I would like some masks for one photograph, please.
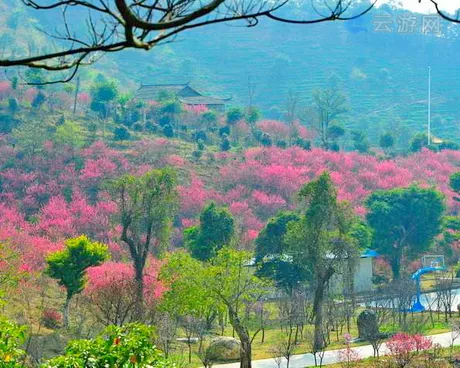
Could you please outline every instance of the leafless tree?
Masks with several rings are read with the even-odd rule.
[[[291,358],[295,353],[298,347],[294,341],[293,330],[291,329],[286,335],[282,337],[280,341],[273,348],[271,351],[273,356],[278,355],[278,357],[283,357],[286,361],[286,368],[289,368]],[[278,359],[275,356],[274,359]]]
[[[50,47],[42,53],[34,54],[30,49],[28,54],[17,57],[15,48],[5,51],[0,60],[0,67],[24,66],[52,71],[70,70],[70,75],[52,82],[65,82],[73,78],[81,65],[95,63],[103,54],[118,52],[125,49],[139,49],[147,51],[158,45],[173,42],[179,34],[189,30],[214,24],[238,21],[249,27],[256,26],[261,18],[266,18],[281,22],[297,24],[311,24],[329,21],[353,19],[366,13],[373,7],[374,2],[365,8],[353,6],[359,1],[341,0],[325,1],[319,5],[313,4],[306,19],[293,19],[285,16],[283,10],[294,2],[291,0],[204,0],[36,0],[21,0],[24,5],[36,11],[45,12],[51,17],[55,17],[57,25],[56,30],[41,30],[53,42],[49,42]],[[85,22],[75,21],[75,14],[88,14]]]
[[[125,279],[120,281],[115,280],[108,285],[97,289],[88,294],[88,298],[91,305],[89,309],[100,323],[106,326],[114,324],[120,326],[125,323],[133,320],[133,311],[136,301],[136,286],[134,280]]]
[[[322,331],[322,335],[323,343],[319,345],[316,341],[316,337],[315,332],[311,330],[307,330],[304,335],[304,338],[307,344],[308,351],[314,356],[315,366],[322,367],[323,357],[324,359],[325,351],[327,345],[324,332],[324,325]]]
[[[171,350],[171,346],[172,342],[176,335],[177,329],[177,321],[171,318],[168,313],[158,313],[154,324],[156,327],[157,336],[156,343],[161,349],[164,353],[167,359]]]
[[[440,306],[444,312],[445,323],[447,323],[449,318],[452,317],[452,309],[455,298],[455,295],[453,291],[455,279],[455,275],[451,272],[452,273],[443,273],[439,274],[436,278],[436,285],[437,289],[436,293],[438,297]]]
[[[256,83],[252,79],[250,75],[248,78],[248,107],[247,109],[249,113],[253,107],[253,103],[255,91],[256,89]]]
[[[434,313],[436,310],[436,306],[439,306],[438,295],[437,293],[423,293],[422,296],[423,304],[428,312],[430,320],[432,327],[435,327],[434,318]]]
[[[294,344],[297,344],[299,339],[299,334],[302,334],[303,326],[306,320],[305,309],[305,295],[303,291],[299,289],[293,289],[291,295],[281,298],[277,300],[279,320],[282,330],[285,330],[287,334],[294,334]]]
[[[297,109],[299,101],[299,93],[291,90],[288,93],[286,105],[286,114],[285,118],[288,124],[289,130],[289,138],[288,145],[290,146],[292,145],[293,131],[293,126],[296,119],[297,113]]]
[[[339,341],[341,332],[346,323],[346,310],[345,305],[347,301],[339,302],[333,297],[326,298],[326,323],[327,329],[326,338],[330,344],[330,332],[335,332],[337,342]]]
[[[399,325],[404,331],[408,322],[407,318],[410,312],[416,291],[415,284],[411,280],[399,279],[401,280],[396,280],[390,285],[389,294],[393,304],[392,309],[397,316]]]
[[[265,330],[269,322],[270,314],[270,310],[266,306],[265,300],[260,300],[253,306],[255,316],[257,321],[256,323],[260,326],[261,330],[261,343],[265,343]]]
[[[186,343],[188,347],[188,361],[190,365],[192,358],[192,345],[194,341],[193,338],[198,338],[196,339],[201,340],[204,332],[206,323],[203,319],[197,318],[193,316],[184,316],[179,319],[179,323],[183,330],[185,334],[186,339]]]
[[[277,368],[281,368],[283,357],[279,352],[278,348],[274,347],[269,350],[269,351],[277,367]]]
[[[379,357],[379,352],[382,344],[384,340],[387,336],[383,330],[382,332],[382,327],[388,320],[393,312],[392,307],[393,309],[394,304],[390,296],[385,294],[388,294],[383,290],[368,295],[365,302],[367,310],[372,310],[375,316],[376,329],[368,329],[368,333],[363,337],[372,345],[374,357]]]

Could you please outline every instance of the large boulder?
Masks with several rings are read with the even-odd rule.
[[[240,360],[240,354],[241,342],[231,337],[226,337],[222,336],[216,338],[211,341],[208,350],[213,357],[214,361],[219,361]]]
[[[379,328],[378,326],[377,317],[373,311],[369,310],[365,310],[358,315],[357,323],[359,338],[370,341],[380,336]]]

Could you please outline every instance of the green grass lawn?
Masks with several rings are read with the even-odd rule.
[[[265,330],[264,342],[262,342],[262,332],[258,333],[253,341],[252,350],[253,360],[268,359],[273,357],[270,350],[279,345],[281,341],[285,338],[286,334],[277,323],[275,323]],[[450,331],[449,325],[443,322],[443,315],[438,316],[434,314],[434,324],[430,324],[428,312],[424,314],[410,316],[407,318],[414,318],[410,322],[411,325],[419,325],[424,322],[427,325],[423,329],[423,334],[428,335],[443,333]],[[343,335],[348,332],[344,326],[342,331],[331,331],[330,342],[326,349],[331,350],[345,348]],[[176,343],[172,355],[172,359],[184,363],[188,363],[188,346],[184,343]],[[309,343],[304,337],[301,337],[299,332],[299,342],[296,349],[295,354],[302,354],[310,352]],[[382,331],[389,333],[394,333],[402,330],[398,325],[393,325],[389,322],[382,326]],[[198,367],[202,365],[196,354],[198,347],[197,345],[192,345],[192,358],[191,367]],[[358,337],[358,332],[356,323],[352,323],[349,333],[354,337]],[[232,330],[231,326],[227,326],[224,331],[224,336],[233,336]],[[308,331],[313,331],[313,325],[306,325],[304,328],[304,336],[308,335]],[[367,342],[353,343],[353,347],[366,345],[370,344]],[[221,331],[214,330],[213,333],[218,336]],[[234,337],[238,338],[236,333]],[[179,335],[184,336],[180,332]]]

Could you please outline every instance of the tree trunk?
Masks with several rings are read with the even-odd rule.
[[[144,296],[143,273],[143,267],[141,267],[137,262],[134,263],[135,267],[135,272],[136,294],[135,313],[135,317],[137,321],[141,321],[143,320],[144,310]]]
[[[323,325],[323,311],[324,295],[325,289],[327,282],[334,272],[331,270],[327,270],[326,275],[318,279],[318,282],[316,287],[314,300],[313,311],[315,319],[314,320],[314,333],[313,350],[318,351],[322,350],[324,346]]]
[[[63,310],[63,323],[65,328],[68,328],[69,326],[69,315],[70,303],[72,295],[71,295],[67,293],[66,299]]]
[[[400,278],[400,258],[397,256],[391,260],[391,267],[393,275],[393,278],[396,280]]]
[[[241,358],[240,364],[240,368],[251,368],[252,364],[251,365],[252,357],[251,344],[251,340],[248,332],[246,327],[244,327],[239,318],[235,310],[231,306],[227,306],[229,310],[229,317],[230,321],[240,340],[241,344],[240,358]]]

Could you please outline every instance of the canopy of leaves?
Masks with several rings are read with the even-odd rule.
[[[357,243],[357,245],[361,251],[362,251],[368,248],[372,245],[372,229],[363,221],[356,221],[352,226],[350,230],[350,235]]]
[[[93,102],[100,103],[106,103],[112,101],[117,98],[118,94],[118,84],[114,81],[103,79],[92,86],[90,92],[91,98]]]
[[[275,217],[271,218],[259,234],[255,242],[256,246],[255,255],[255,259],[258,264],[258,268],[256,272],[257,276],[273,280],[278,286],[283,288],[287,291],[292,290],[299,282],[307,280],[310,273],[293,263],[292,257],[289,254],[288,246],[284,240],[285,235],[289,224],[293,222],[299,222],[301,217],[294,212],[285,211],[278,213]]]
[[[306,202],[307,209],[301,221],[289,223],[285,240],[290,247],[290,251],[295,263],[303,268],[312,270],[314,279],[327,279],[343,265],[345,259],[350,260],[357,256],[357,250],[356,241],[349,235],[356,219],[351,209],[346,202],[338,202],[337,193],[328,172],[324,172],[315,180],[305,185],[300,192],[300,198]]]
[[[428,144],[428,138],[426,133],[422,133],[420,132],[415,134],[414,134],[410,142],[410,148],[409,148],[411,152],[419,152],[422,148],[427,146]]]
[[[449,184],[452,190],[457,193],[460,194],[460,172],[456,172],[450,176]],[[458,200],[460,200],[459,198]]]
[[[287,231],[288,224],[293,221],[298,222],[301,216],[294,212],[286,211],[280,211],[275,217],[271,218],[259,234],[255,242],[256,245],[255,254],[256,261],[261,261],[265,256],[280,255],[287,251],[287,246],[284,240],[284,237]]]
[[[387,257],[392,266],[394,277],[398,278],[401,258],[405,256],[414,257],[427,250],[431,244],[435,236],[439,234],[441,227],[441,221],[445,209],[444,196],[433,188],[422,188],[416,185],[405,188],[399,188],[374,192],[366,201],[366,205],[369,210],[366,217],[369,224],[373,229],[374,233],[373,243],[378,252]]]
[[[60,285],[64,286],[67,292],[68,298],[80,292],[84,289],[86,281],[85,276],[86,269],[90,267],[97,266],[109,258],[108,246],[97,242],[92,242],[85,236],[66,240],[64,250],[51,253],[46,260],[48,265],[45,272],[51,277],[57,279]]]
[[[208,260],[216,255],[218,250],[231,243],[234,233],[234,220],[230,212],[225,208],[216,206],[217,205],[213,202],[206,206],[200,216],[200,223],[199,227],[192,227],[184,232],[185,245],[191,250],[193,257],[202,260]]]
[[[234,124],[243,119],[244,117],[244,112],[241,108],[237,107],[231,107],[227,112],[227,123],[230,124]]]
[[[379,143],[380,147],[384,149],[389,149],[394,147],[395,141],[394,136],[390,133],[386,133],[382,135],[381,135]]]
[[[333,140],[336,140],[344,135],[345,135],[345,127],[339,124],[333,124],[328,127],[328,137]]]
[[[171,254],[161,273],[161,278],[168,288],[164,295],[162,305],[177,308],[183,308],[182,313],[198,314],[203,313],[203,309],[210,306],[220,309],[225,308],[234,308],[239,303],[244,303],[249,306],[257,301],[266,294],[269,283],[263,281],[255,276],[253,270],[248,266],[252,260],[251,253],[243,251],[239,251],[226,247],[217,252],[216,257],[205,263],[194,259],[188,254],[184,252],[178,252]]]
[[[57,127],[54,139],[56,143],[62,145],[74,148],[79,148],[83,146],[85,142],[85,135],[81,127],[75,123],[69,122],[65,122],[65,123]]]
[[[202,317],[207,314],[209,310],[217,307],[215,299],[207,290],[203,288],[205,269],[205,265],[185,252],[177,252],[172,254],[168,257],[165,266],[161,269],[160,278],[168,287],[160,303],[159,308],[173,316],[177,316],[192,315],[196,317]]]
[[[139,177],[127,174],[113,182],[111,188],[114,199],[118,203],[120,212],[120,221],[122,225],[122,240],[126,242],[134,259],[139,258],[145,262],[151,246],[155,243],[157,252],[167,246],[169,238],[173,215],[175,211],[177,198],[176,187],[176,174],[172,169],[167,168],[150,171]]]
[[[366,136],[363,132],[359,131],[355,131],[351,132],[353,143],[353,145],[354,149],[361,153],[366,153],[368,152],[370,148],[370,144]]]

